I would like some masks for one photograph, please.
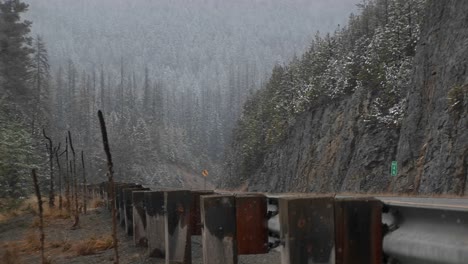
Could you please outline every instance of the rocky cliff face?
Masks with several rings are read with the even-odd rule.
[[[437,1],[430,2],[428,18],[415,61],[414,85],[407,95],[408,104],[407,115],[402,126],[398,148],[397,160],[403,165],[400,174],[392,186],[392,191],[412,191],[418,193],[441,193],[466,194],[468,170],[468,73],[468,1]]]
[[[356,92],[348,97],[311,109],[298,118],[296,124],[288,133],[287,139],[268,152],[261,167],[248,179],[249,190],[262,191],[367,192],[399,192],[463,194],[467,188],[468,148],[468,71],[468,1],[440,1],[434,0],[429,3],[428,14],[414,63],[413,86],[408,90],[406,115],[401,126],[389,126],[366,121],[365,117],[370,110],[372,95],[364,90]],[[390,176],[390,165],[393,160],[398,160],[399,170],[397,177]]]
[[[395,159],[398,140],[398,128],[368,122],[364,119],[370,107],[371,95],[363,91],[354,93],[352,97],[315,108],[302,115],[296,125],[289,133],[286,140],[265,157],[265,161],[260,170],[250,179],[249,186],[250,190],[267,191],[311,191],[315,192],[362,191],[385,192],[392,180],[390,173],[390,162]]]

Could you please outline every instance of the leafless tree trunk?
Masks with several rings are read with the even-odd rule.
[[[83,199],[83,211],[85,215],[87,212],[87,188],[86,173],[85,168],[84,153],[85,152],[81,151],[82,170],[83,176],[83,193],[82,191]]]
[[[69,164],[68,145],[68,137],[66,137],[66,146],[65,150],[66,160],[66,175],[65,179],[66,183],[66,189],[65,194],[67,203],[66,205],[67,213],[70,214],[71,214],[71,208],[70,189],[70,177],[69,170],[70,164]]]
[[[76,168],[76,154],[73,146],[72,139],[70,131],[68,131],[69,142],[73,157],[73,168],[72,173],[74,189],[74,194],[75,210],[74,214],[75,222],[72,227],[73,228],[78,228],[79,226],[79,213],[78,194]]]
[[[39,228],[40,233],[41,253],[41,260],[43,264],[47,263],[44,253],[44,244],[45,238],[43,226],[43,208],[42,204],[41,195],[38,182],[36,173],[36,169],[32,169],[32,176],[34,184],[35,191],[38,202],[39,216],[40,221]]]
[[[55,199],[54,184],[53,165],[53,155],[54,157],[53,148],[53,143],[50,137],[47,136],[45,132],[45,129],[42,130],[44,138],[46,138],[47,139],[49,143],[47,144],[46,142],[46,148],[48,149],[49,155],[50,176],[50,183],[49,202],[49,207],[51,208],[55,206]]]
[[[98,114],[102,134],[104,150],[106,154],[108,171],[107,173],[108,177],[110,198],[111,198],[110,204],[112,207],[112,224],[113,226],[112,235],[114,243],[115,260],[114,264],[119,264],[118,244],[117,233],[116,213],[115,202],[115,189],[113,177],[113,166],[112,157],[110,151],[105,121],[102,113],[99,109]]]
[[[60,156],[62,156],[65,152],[65,151],[63,152],[59,155],[58,153],[60,149],[60,143],[55,152],[56,161],[58,170],[58,178],[59,184],[58,182],[59,192],[59,210],[62,210],[63,206],[63,197],[62,199],[63,193],[62,178],[62,174],[60,162]]]

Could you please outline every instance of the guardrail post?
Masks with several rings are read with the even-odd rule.
[[[200,191],[193,191],[191,192],[192,198],[191,208],[190,212],[191,216],[190,215],[191,223],[191,235],[194,236],[200,236],[202,233],[201,215],[200,208],[200,197],[203,195],[210,195],[214,194],[214,191],[204,190]]]
[[[133,209],[133,234],[134,242],[136,246],[145,247],[147,246],[146,227],[146,214],[144,206],[144,201],[145,191],[132,191],[133,206],[132,211]]]
[[[146,212],[146,233],[148,245],[148,253],[149,257],[165,258],[166,254],[165,249],[165,214],[166,212],[164,206],[164,191],[149,191],[144,193],[144,200]]]
[[[124,187],[126,187],[129,185],[122,183],[118,183],[114,182],[114,196],[115,194],[114,204],[116,211],[116,217],[119,221],[120,217],[120,213],[119,194],[119,190]],[[108,182],[107,187],[107,193],[109,204],[108,210],[112,210],[112,206],[110,203],[112,199],[110,191],[111,186]]]
[[[208,196],[201,196],[201,213],[203,226],[202,233],[203,255],[203,264],[237,264],[238,259],[237,254],[236,229],[236,203],[235,196],[231,195],[210,195]]]
[[[116,187],[116,203],[118,215],[119,223],[121,227],[124,227],[125,224],[124,219],[125,214],[124,213],[124,206],[123,195],[123,191],[125,188],[129,188],[135,186],[132,184],[126,184]]]
[[[263,254],[268,253],[268,234],[267,211],[267,200],[265,195],[261,194],[248,194],[244,195],[236,195],[236,216],[237,238],[237,243],[238,255],[259,254]]]
[[[101,190],[101,196],[102,198],[105,202],[106,208],[109,210],[111,208],[109,202],[109,184],[108,182],[104,182],[100,184]]]
[[[137,191],[149,190],[149,188],[141,188],[135,187],[137,188],[127,188],[123,189],[123,193],[122,191],[123,196],[122,198],[123,202],[124,216],[123,214],[125,230],[127,235],[133,235],[133,199],[132,192]]]
[[[191,264],[191,236],[190,223],[191,195],[190,191],[179,190],[177,191],[165,191],[166,224],[166,239],[165,243],[166,249],[166,263],[175,264]]]
[[[125,228],[125,216],[126,216],[125,212],[125,208],[126,204],[125,203],[125,199],[124,194],[125,190],[132,190],[141,189],[142,187],[141,185],[129,184],[130,185],[125,185],[120,188],[118,188],[117,196],[118,196],[117,200],[118,204],[119,214],[119,218],[121,227]]]
[[[334,233],[334,197],[302,196],[291,197],[279,197],[279,209],[281,230],[280,232],[283,245],[281,256],[282,264],[334,264],[334,242],[335,238]]]
[[[119,221],[121,221],[121,215],[123,214],[121,211],[121,189],[126,188],[127,188],[132,185],[125,183],[115,183],[114,181],[114,186],[115,202],[114,200],[116,211],[116,216]],[[107,194],[110,195],[110,193]],[[110,187],[109,184],[108,186]],[[109,198],[110,200],[110,197]]]
[[[340,198],[335,200],[335,238],[336,264],[352,264],[356,263],[363,264],[382,264],[382,202],[373,198]]]
[[[124,185],[121,183],[115,183],[114,181],[114,194],[115,196],[114,205],[116,209],[116,216],[117,220],[120,220],[120,212],[119,191],[121,187],[122,189]],[[108,195],[110,196],[110,192],[108,190]],[[110,188],[110,184],[108,184],[109,190]],[[110,198],[109,196],[109,201],[111,200],[111,196]],[[111,209],[111,207],[108,208]],[[112,206],[111,204],[110,206]]]
[[[97,184],[93,184],[91,187],[92,192],[92,196],[91,198],[92,200],[96,199],[100,199],[101,198],[100,193],[100,186]]]

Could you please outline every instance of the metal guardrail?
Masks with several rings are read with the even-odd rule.
[[[468,264],[468,199],[432,198],[376,197],[383,203],[382,224],[384,234],[382,248],[384,256],[383,263],[388,264]],[[281,195],[269,196],[269,217],[268,225],[270,236],[270,244],[273,249],[283,243],[279,237],[280,231],[279,214],[277,204]],[[341,198],[352,198],[352,196],[342,196]]]
[[[408,198],[381,198],[386,206],[383,215],[383,223],[387,231],[383,239],[383,250],[387,257],[387,263],[392,264],[396,263],[401,264],[468,264],[468,200],[460,199]]]
[[[134,235],[139,235],[135,245],[145,245],[148,238],[150,243],[148,249],[152,248],[159,252],[167,251],[170,259],[176,258],[174,254],[181,249],[172,249],[172,243],[158,239],[167,231],[158,227],[168,225],[181,226],[181,224],[157,222],[152,227],[153,216],[151,203],[157,201],[150,197],[166,197],[156,199],[163,204],[161,215],[170,214],[174,211],[178,217],[164,218],[163,222],[178,219],[182,211],[191,210],[190,221],[191,235],[202,235],[213,248],[228,242],[233,251],[229,254],[225,251],[211,251],[204,263],[230,263],[236,263],[237,254],[262,254],[271,250],[281,250],[283,264],[321,263],[342,264],[468,264],[468,199],[385,197],[324,196],[301,194],[259,194],[245,193],[185,191],[192,194],[192,206],[185,205],[183,210],[176,205],[173,210],[168,207],[171,203],[180,204],[179,195],[167,196],[174,191],[146,191],[142,209],[141,201],[133,204],[133,209],[146,211],[146,222],[144,214],[134,214]],[[131,185],[120,183],[117,187],[117,196],[116,206],[124,209],[132,204],[127,193]],[[182,248],[191,240],[185,234],[182,240],[179,236],[171,238]],[[105,187],[101,185],[91,193],[99,193],[106,197]],[[232,222],[232,215],[222,213],[213,215],[216,210],[220,212],[232,212],[237,220]],[[128,210],[120,214],[119,217],[131,217]],[[187,259],[187,255],[182,255],[178,259]],[[136,225],[147,222],[142,228]],[[226,204],[223,199],[231,200]]]

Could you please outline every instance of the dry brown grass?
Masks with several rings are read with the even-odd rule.
[[[70,219],[70,215],[67,211],[63,209],[61,210],[57,207],[50,208],[46,206],[47,207],[44,207],[43,217],[43,221],[44,227],[48,226],[53,220],[62,219]],[[40,220],[38,216],[34,218],[34,219],[30,226],[32,228],[38,228],[40,223]],[[35,209],[37,208],[32,208],[33,211],[37,210]]]
[[[5,264],[19,264],[26,263],[22,261],[21,260],[20,251],[22,250],[24,245],[22,245],[15,243],[8,243],[10,244],[6,244],[2,245],[3,249],[5,250],[3,254],[0,259],[0,263]],[[47,264],[53,264],[52,260],[48,257],[47,256],[44,263]]]
[[[17,249],[16,245],[5,245],[4,248],[5,250],[0,262],[6,264],[20,264],[21,262],[20,260],[18,248]]]
[[[8,211],[1,213],[0,214],[0,223],[6,222],[12,219],[21,215],[22,213],[19,209],[16,209]]]
[[[41,245],[38,233],[32,230],[27,233],[26,232],[25,238],[23,242],[22,249],[24,251],[32,250],[35,251],[40,249],[41,247]]]
[[[34,229],[39,227],[40,225],[40,219],[37,217],[35,217],[32,221],[32,222],[30,226],[31,228],[35,228]],[[47,224],[44,220],[44,227],[48,226],[47,225]]]
[[[50,243],[49,241],[49,246],[52,248],[59,248],[63,246],[65,244],[64,241],[51,241]]]
[[[93,237],[87,240],[76,242],[74,247],[73,248],[77,255],[83,256],[84,255],[91,255],[95,254],[100,251],[102,251],[113,248],[113,241],[111,236],[103,236],[105,237],[95,238]]]
[[[55,219],[68,219],[71,217],[69,213],[64,209],[60,210],[57,206],[52,208],[46,207],[44,209],[44,219],[50,219],[48,220]]]
[[[8,208],[0,213],[0,223],[8,221],[16,217],[31,213],[38,216],[38,205],[36,197],[32,196],[19,202],[12,199],[4,200],[0,201],[1,208]],[[47,206],[47,201],[43,198],[44,206],[44,219],[66,219],[70,217],[70,216],[65,209],[59,211],[58,205],[52,209]],[[32,226],[37,227],[34,222]],[[13,203],[15,205],[9,205]]]
[[[95,209],[100,207],[104,207],[105,205],[105,201],[103,199],[99,198],[93,198],[93,199],[89,201],[89,204],[88,209]]]
[[[64,242],[63,242],[61,246],[62,246],[62,252],[66,252],[70,250],[72,248],[72,244],[70,242],[66,241]]]
[[[21,252],[34,252],[40,249],[40,243],[39,234],[34,231],[35,230],[29,230],[24,236],[22,240],[1,244],[0,245],[1,248],[5,250],[9,251],[9,253],[5,252],[8,256],[11,256],[11,254]],[[0,263],[4,263],[2,262],[0,261]]]
[[[48,247],[50,247],[52,249],[62,248],[62,252],[66,252],[72,248],[72,244],[69,241],[65,240],[57,240],[55,241],[51,241],[48,243]]]

